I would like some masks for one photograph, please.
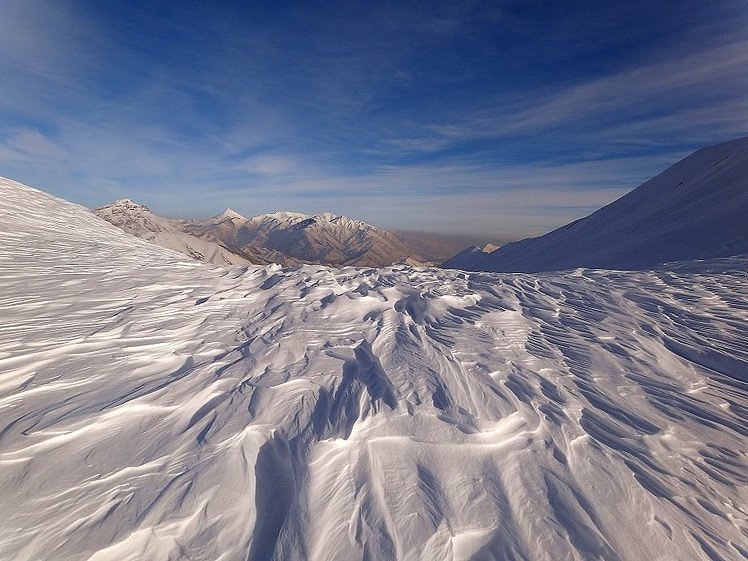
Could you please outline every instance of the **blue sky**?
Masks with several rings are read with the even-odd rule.
[[[91,207],[125,196],[137,200],[168,216],[209,216],[229,206],[249,215],[283,209],[307,212],[333,211],[387,227],[481,235],[494,240],[537,234],[586,214],[623,194],[698,147],[748,134],[748,5],[744,0],[587,2],[523,1],[491,2],[290,2],[276,1],[209,2],[0,0],[0,174]]]

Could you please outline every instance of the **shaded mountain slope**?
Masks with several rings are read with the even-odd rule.
[[[578,220],[540,237],[508,244],[488,254],[470,248],[444,263],[445,267],[472,270],[523,272],[559,270],[581,267],[624,269],[643,269],[668,261],[729,256],[748,252],[748,137],[699,150],[629,193],[587,217]]]

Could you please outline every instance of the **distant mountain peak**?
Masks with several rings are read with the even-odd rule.
[[[485,256],[486,252],[478,246],[473,245],[464,249],[443,263],[441,266],[447,268],[451,268],[462,269],[466,268],[473,263],[476,258]]]
[[[214,220],[223,221],[223,220],[242,221],[242,222],[248,219],[236,211],[230,208],[228,208],[218,215],[214,217]]]
[[[274,212],[265,214],[254,217],[256,219],[266,218],[270,218],[275,219],[281,221],[289,220],[302,219],[301,220],[309,218],[310,216],[299,212],[289,211],[276,211]]]
[[[302,262],[334,265],[386,266],[415,255],[414,251],[394,233],[357,220],[327,212],[310,215],[297,212],[284,211],[265,214],[253,217],[243,223],[232,241],[237,249],[242,250],[248,247],[264,247],[291,257]]]
[[[150,210],[147,206],[132,200],[128,198],[123,198],[114,201],[96,209],[97,211],[111,209],[115,209],[132,211],[137,210],[146,211],[150,212]]]

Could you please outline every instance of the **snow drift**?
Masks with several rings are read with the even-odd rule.
[[[566,225],[543,236],[508,244],[490,253],[474,248],[469,248],[444,263],[444,267],[468,270],[527,272],[560,270],[582,267],[622,269],[644,269],[669,261],[723,257],[748,253],[748,138],[743,138],[697,151],[626,195],[589,216]]]
[[[445,270],[299,267],[210,267],[129,236],[84,209],[5,179],[0,182],[0,513],[0,558],[23,560],[407,560],[541,560],[744,559],[748,551],[748,441],[746,437],[748,358],[748,263],[740,258],[684,264],[680,271],[627,273],[581,270],[555,275],[471,274]]]

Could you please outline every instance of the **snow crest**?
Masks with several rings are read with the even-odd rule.
[[[0,186],[0,466],[0,558],[114,561],[142,559],[301,560],[640,559],[743,559],[747,552],[748,444],[746,425],[748,366],[748,262],[736,258],[686,266],[682,271],[629,273],[581,270],[555,275],[472,274],[444,270],[324,268],[320,266],[211,268],[129,236],[79,207],[4,179]]]

